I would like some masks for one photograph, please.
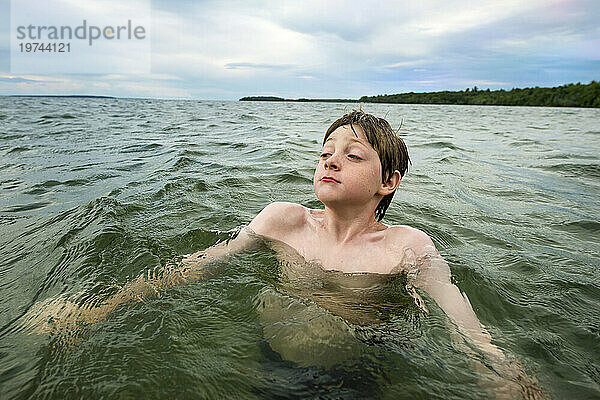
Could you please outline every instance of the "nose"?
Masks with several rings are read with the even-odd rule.
[[[339,170],[339,162],[335,156],[336,155],[331,155],[330,157],[325,160],[324,165],[325,169],[328,169]]]

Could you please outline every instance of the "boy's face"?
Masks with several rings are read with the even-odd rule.
[[[323,147],[318,165],[315,171],[313,184],[315,193],[320,201],[325,204],[337,203],[362,205],[372,200],[381,187],[382,166],[378,154],[369,143],[361,127],[357,124],[353,124],[357,137],[348,124],[338,128],[329,136]]]

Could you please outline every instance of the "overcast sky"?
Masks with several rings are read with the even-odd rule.
[[[0,0],[0,94],[90,94],[129,97],[188,98],[234,100],[246,95],[273,95],[291,98],[356,98],[367,95],[413,91],[457,90],[475,86],[494,89],[533,86],[554,86],[572,82],[600,80],[600,0],[586,0],[418,1],[233,1],[152,0],[151,55],[151,74],[23,74],[10,72],[10,0]],[[79,0],[78,4],[101,3],[101,1]]]

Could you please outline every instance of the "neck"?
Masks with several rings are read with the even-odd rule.
[[[364,207],[360,210],[349,208],[340,209],[326,206],[324,216],[324,230],[333,237],[336,242],[340,244],[346,243],[360,237],[361,235],[370,231],[379,223],[375,220],[374,211],[368,207]]]

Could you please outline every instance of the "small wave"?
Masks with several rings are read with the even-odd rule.
[[[183,169],[195,163],[196,161],[190,157],[182,156],[177,159],[172,168],[172,170],[178,170]]]
[[[20,153],[25,152],[33,150],[32,149],[28,147],[16,147],[7,152],[9,153],[8,154]]]
[[[219,180],[215,182],[215,185],[220,188],[229,188],[244,187],[246,183],[247,180],[245,179],[240,178],[232,176],[226,176],[228,177],[223,177],[219,179]]]
[[[580,220],[578,221],[574,221],[561,224],[556,224],[552,225],[553,228],[571,233],[585,236],[587,239],[590,236],[600,234],[600,222],[592,220]]]
[[[567,176],[576,177],[589,177],[600,178],[600,164],[564,163],[548,166],[544,166],[539,168],[549,171],[561,173]]]
[[[458,235],[455,235],[450,232],[449,233],[449,229],[440,229],[436,227],[433,227],[429,229],[428,228],[426,233],[430,236],[438,248],[446,249],[459,246],[463,244],[463,242]]]
[[[489,261],[489,265],[495,267],[509,270],[515,272],[519,274],[523,274],[527,276],[532,276],[541,272],[536,263],[530,260],[526,257],[520,254],[511,251],[511,252],[502,255]]]
[[[539,145],[543,144],[539,141],[530,139],[520,139],[509,143],[509,146],[514,147],[519,147],[533,145]]]
[[[6,134],[2,136],[1,136],[3,140],[10,140],[27,138],[28,135],[26,134]]]
[[[67,119],[75,119],[76,117],[70,114],[65,114],[61,115],[42,115],[36,122],[37,124],[42,125],[49,125],[58,126],[64,124],[60,121],[62,120]]]
[[[117,177],[120,175],[113,173],[105,172],[101,172],[91,176],[89,179],[91,182],[95,182],[113,178]]]
[[[8,190],[15,189],[19,187],[23,182],[23,181],[16,179],[10,179],[0,182],[0,186],[1,185],[3,189]]]
[[[123,228],[117,222],[123,218],[144,209],[143,207],[133,204],[125,204],[120,202],[115,199],[107,197],[102,197],[92,201],[85,205],[76,208],[69,213],[65,213],[61,219],[54,220],[54,223],[59,222],[67,223],[69,227],[67,231],[60,236],[54,247],[55,249],[59,247],[68,247],[70,243],[79,242],[87,238],[91,239],[103,234],[113,234],[122,232]]]
[[[38,184],[34,185],[31,189],[23,193],[30,194],[42,194],[47,192],[51,188],[58,186],[64,186],[71,187],[84,186],[90,182],[86,179],[72,179],[74,180],[61,181],[51,180]]]
[[[550,194],[545,192],[537,193],[525,190],[525,188],[520,189],[518,188],[505,188],[489,186],[483,187],[473,187],[472,190],[483,195],[484,197],[492,199],[499,199],[516,200],[520,201],[524,196],[534,196],[542,201],[549,200],[553,199]]]
[[[39,118],[43,120],[52,119],[72,119],[76,118],[76,117],[70,114],[64,114],[60,115],[44,115]]]
[[[281,162],[281,160],[285,160],[292,159],[298,155],[297,152],[289,148],[277,148],[270,150],[267,154],[264,159],[266,160],[270,160],[278,162]]]
[[[53,124],[53,120],[52,119],[44,118],[43,117],[36,122],[39,125],[49,125]]]
[[[479,243],[483,245],[497,248],[502,249],[508,249],[512,248],[512,244],[506,241],[501,238],[484,233],[482,230],[472,229],[465,226],[455,226],[455,230],[461,238],[469,240],[470,243]]]
[[[175,130],[181,129],[181,126],[177,125],[173,125],[171,126],[165,127],[160,131],[163,132],[169,132]]]
[[[153,195],[153,200],[157,200],[174,193],[186,192],[191,191],[199,193],[200,192],[207,192],[209,189],[208,185],[205,181],[197,179],[193,179],[183,179],[178,181],[166,183],[160,190]]]
[[[432,162],[434,162],[446,164],[452,164],[457,161],[462,161],[461,158],[453,155],[445,155],[447,156],[443,156],[437,159],[432,160]]]
[[[161,144],[155,143],[149,143],[151,144],[141,145],[133,145],[125,147],[121,150],[121,153],[133,153],[149,151],[157,149],[163,147]]]
[[[290,172],[279,174],[277,177],[277,183],[291,183],[308,184],[312,184],[313,180],[306,177],[295,171],[294,172]]]
[[[542,126],[528,125],[527,127],[528,129],[543,130],[547,130],[551,127],[549,126]]]
[[[30,211],[42,208],[47,206],[52,203],[51,202],[43,201],[36,201],[38,202],[34,202],[26,204],[16,205],[8,208],[3,211],[5,212],[19,212]]]
[[[114,168],[115,170],[120,171],[132,171],[137,170],[141,168],[147,164],[144,162],[134,162],[130,163],[124,164]]]
[[[98,165],[97,163],[87,163],[89,164],[84,164],[71,168],[70,171],[73,172],[89,169],[94,167]]]
[[[431,142],[419,144],[414,144],[410,147],[421,147],[431,149],[447,149],[459,151],[465,151],[472,152],[472,150],[468,150],[454,144],[450,142],[442,141],[438,141],[434,142]]]
[[[598,155],[587,155],[583,154],[565,153],[560,153],[558,154],[554,154],[546,155],[542,158],[549,159],[561,159],[568,160],[578,159],[583,159],[598,160],[599,159]]]
[[[205,156],[210,154],[210,153],[206,151],[196,150],[191,150],[187,149],[180,153],[181,156]]]

